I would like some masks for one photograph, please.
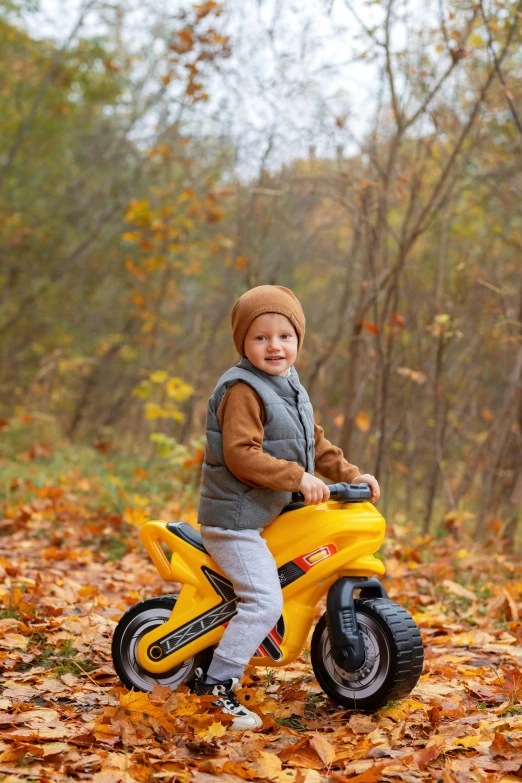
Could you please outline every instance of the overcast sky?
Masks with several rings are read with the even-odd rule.
[[[216,132],[223,130],[233,135],[238,151],[238,172],[243,173],[256,170],[270,138],[273,142],[267,165],[275,166],[294,157],[307,155],[310,147],[315,147],[317,155],[334,155],[337,144],[347,145],[347,136],[337,128],[334,118],[347,115],[355,132],[362,136],[372,108],[377,84],[377,69],[375,64],[353,58],[364,50],[363,40],[357,37],[360,27],[342,0],[228,0],[221,23],[231,39],[232,57],[223,64],[220,74],[213,77],[209,84],[211,99],[204,112],[204,125]],[[41,11],[31,22],[32,34],[51,36],[59,42],[65,41],[77,18],[81,0],[41,0]],[[132,45],[139,46],[148,37],[146,32],[150,17],[143,2],[128,0],[125,8],[135,10],[128,13],[127,36]],[[354,0],[353,7],[371,24],[382,11],[377,5],[371,6],[361,0]],[[90,35],[103,32],[98,10],[93,10],[82,30]],[[170,16],[187,4],[155,1],[155,14],[163,7]]]

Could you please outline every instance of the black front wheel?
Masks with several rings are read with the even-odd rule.
[[[196,668],[200,667],[206,671],[210,662],[213,650],[209,648],[187,659],[177,666],[160,675],[149,672],[140,665],[137,659],[137,646],[144,634],[163,624],[169,619],[177,600],[178,595],[166,595],[159,597],[147,599],[137,604],[127,611],[119,621],[114,633],[112,644],[112,657],[115,670],[123,684],[129,689],[152,692],[155,684],[175,690],[180,684],[189,684],[193,679]]]
[[[388,599],[355,599],[357,622],[363,637],[365,650],[365,661],[362,667],[354,671],[349,671],[341,667],[334,661],[325,613],[314,629],[311,645],[311,660],[316,678],[324,691],[334,702],[346,708],[369,712],[375,711],[392,699],[399,699],[408,695],[415,686],[422,671],[424,653],[422,641],[418,627],[405,609]]]

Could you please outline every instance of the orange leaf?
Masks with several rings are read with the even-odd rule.
[[[257,772],[242,765],[236,762],[225,762],[222,769],[223,772],[237,775],[241,778],[247,780],[253,780],[259,778],[259,776]]]
[[[204,450],[201,448],[197,450],[197,451],[195,456],[184,461],[183,466],[185,469],[202,464],[204,459]]]
[[[386,762],[374,765],[364,772],[354,777],[347,778],[331,770],[330,774],[334,779],[343,783],[378,783],[382,778],[382,771],[385,766],[389,766],[390,763],[388,759]]]
[[[144,715],[148,715],[154,718],[161,725],[166,728],[171,729],[172,725],[166,718],[161,707],[156,703],[151,701],[148,693],[129,691],[131,692],[120,694],[120,704],[130,715],[131,720],[136,720]]]
[[[315,732],[310,738],[310,745],[316,752],[324,763],[325,767],[329,767],[335,759],[335,750],[333,746],[325,736]]]
[[[78,595],[83,598],[90,597],[97,595],[99,591],[97,587],[93,585],[86,585],[78,590]]]
[[[379,334],[380,330],[378,326],[374,323],[362,320],[358,323],[363,328],[365,328],[373,334]]]
[[[344,422],[344,414],[340,414],[334,418],[334,423],[336,427],[341,428],[343,426]]]
[[[356,427],[362,432],[367,432],[370,427],[370,419],[367,413],[363,411],[359,411],[355,419]]]
[[[502,668],[502,670],[504,677],[504,687],[507,693],[515,697],[520,694],[522,687],[522,672],[518,669],[510,669],[510,670]]]
[[[438,757],[442,752],[445,747],[441,744],[434,744],[413,754],[414,761],[421,769],[427,766],[432,761]]]

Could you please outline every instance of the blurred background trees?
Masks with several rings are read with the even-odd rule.
[[[27,415],[54,422],[64,438],[110,451],[115,465],[123,454],[153,458],[178,455],[198,480],[207,401],[220,375],[238,360],[230,335],[229,315],[236,298],[251,286],[268,283],[290,286],[304,304],[307,335],[296,366],[327,436],[364,470],[377,473],[383,488],[383,512],[416,519],[425,532],[441,524],[456,529],[469,518],[478,536],[492,530],[514,545],[522,498],[522,220],[520,211],[522,127],[520,120],[522,2],[380,2],[327,1],[294,6],[285,2],[199,3],[174,11],[161,5],[106,4],[93,1],[66,5],[0,4],[1,214],[0,399],[5,423]]]

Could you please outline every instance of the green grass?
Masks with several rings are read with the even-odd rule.
[[[9,600],[6,606],[0,610],[0,619],[6,619],[10,618],[20,620],[21,616],[17,610],[11,605],[11,601]]]
[[[522,707],[512,707],[505,712],[503,713],[503,717],[513,717],[513,716],[522,714]]]
[[[318,693],[308,693],[306,697],[305,712],[305,718],[312,719],[316,717],[316,712],[324,705],[325,701],[325,695]]]
[[[8,429],[2,433],[0,444],[0,501],[7,504],[28,503],[34,500],[34,488],[41,489],[48,485],[56,486],[62,484],[69,489],[72,483],[74,492],[86,506],[94,510],[102,507],[110,513],[121,514],[128,505],[137,506],[135,495],[145,498],[150,506],[158,508],[173,497],[180,501],[182,510],[193,503],[199,487],[199,472],[194,469],[174,469],[167,459],[157,454],[147,455],[142,452],[132,455],[114,449],[104,452],[85,443],[71,442],[62,436],[53,418],[40,414],[34,414],[30,425],[20,417],[12,418]],[[51,451],[50,456],[40,456],[27,461],[27,455],[33,443],[45,443]],[[82,489],[81,478],[92,482],[91,489]]]
[[[35,643],[44,644],[43,648],[38,653],[33,664],[43,666],[50,669],[54,675],[58,677],[64,674],[69,673],[77,675],[82,672],[90,672],[98,667],[91,662],[78,657],[79,653],[72,645],[72,641],[68,640],[63,642],[60,648],[47,645],[45,635],[40,635],[39,639],[35,638]],[[30,637],[30,642],[34,638]]]
[[[275,721],[278,725],[287,727],[297,731],[306,731],[307,727],[295,716],[284,718],[276,718]]]

